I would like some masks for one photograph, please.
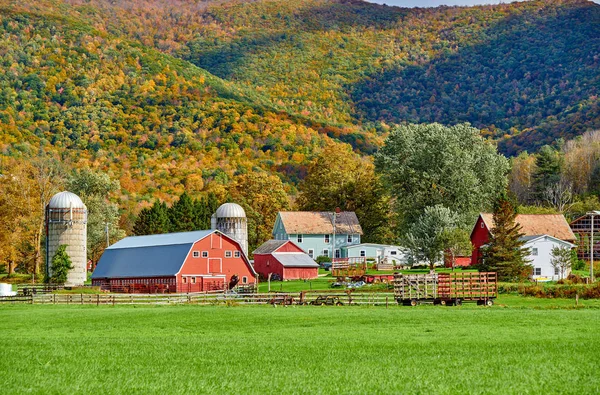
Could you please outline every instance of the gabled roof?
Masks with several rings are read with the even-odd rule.
[[[565,218],[562,214],[517,214],[515,221],[522,226],[521,232],[526,236],[547,235],[570,242],[576,241],[576,238]],[[494,225],[493,214],[489,213],[481,213],[480,216],[484,222],[487,228],[490,232]]]
[[[139,236],[133,236],[127,237],[114,244],[107,248],[108,249],[136,248],[143,247],[173,245],[192,244],[200,240],[214,232],[214,230],[202,230],[197,231],[174,233]]]
[[[287,240],[268,240],[260,246],[254,251],[253,252],[254,255],[261,254],[269,254],[274,252],[285,244],[291,241]]]
[[[305,211],[303,212],[279,212],[279,217],[287,234],[333,234],[333,212],[311,212]],[[336,234],[363,234],[363,232],[355,212],[342,212],[336,215]]]
[[[520,240],[525,241],[525,245],[546,238],[551,239],[557,243],[562,244],[569,247],[570,248],[574,248],[577,246],[576,245],[564,240],[559,239],[555,237],[545,234],[541,235],[538,235],[524,236],[520,238]]]
[[[273,253],[272,256],[280,262],[282,266],[287,267],[302,267],[317,268],[320,266],[311,258],[305,253]]]

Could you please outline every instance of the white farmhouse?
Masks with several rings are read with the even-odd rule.
[[[532,236],[524,236],[520,239],[525,241],[523,248],[528,249],[529,253],[527,257],[529,263],[533,268],[533,272],[532,276],[534,280],[541,281],[554,281],[566,278],[570,273],[570,269],[561,274],[559,269],[553,267],[552,262],[552,249],[556,247],[563,248],[567,248],[571,249],[577,247],[573,244],[549,235],[534,235]]]

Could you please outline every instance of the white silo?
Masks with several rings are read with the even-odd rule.
[[[218,208],[211,218],[211,228],[214,230],[218,230],[239,242],[246,256],[248,255],[248,242],[247,219],[244,209],[240,205],[233,203],[225,203]]]
[[[83,285],[87,278],[87,208],[80,198],[72,192],[64,191],[53,196],[46,207],[46,269],[49,276],[51,275],[52,258],[60,245],[67,245],[66,251],[72,262],[73,269],[68,272],[67,279],[65,285],[72,286],[76,286]]]

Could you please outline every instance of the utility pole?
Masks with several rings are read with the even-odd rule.
[[[106,247],[108,248],[110,246],[109,237],[109,223],[107,220],[105,223],[106,241]]]

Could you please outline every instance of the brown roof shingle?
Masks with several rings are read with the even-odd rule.
[[[279,214],[284,227],[287,234],[333,234],[333,213],[329,212],[280,212]],[[342,212],[336,215],[336,234],[363,234],[363,232],[355,212]]]
[[[564,216],[560,214],[518,214],[515,221],[522,226],[521,232],[526,236],[543,235],[549,235],[559,239],[571,242],[575,242],[576,238]],[[490,232],[494,225],[493,214],[489,213],[482,213],[480,214]]]

